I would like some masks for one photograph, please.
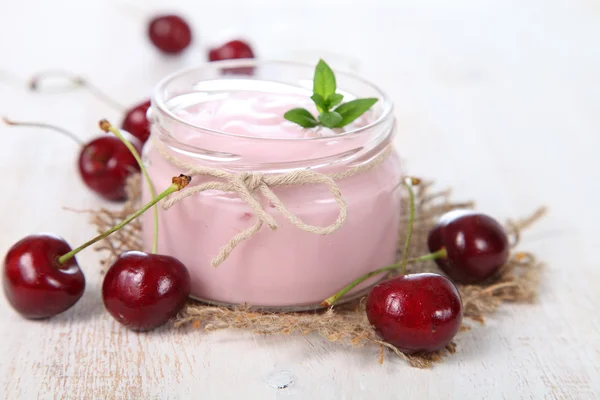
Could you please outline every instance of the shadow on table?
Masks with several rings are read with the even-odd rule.
[[[59,325],[70,324],[88,323],[94,320],[99,320],[106,312],[102,300],[101,291],[99,285],[88,284],[82,297],[74,306],[62,313],[52,318],[45,320],[46,323]]]
[[[352,362],[367,366],[379,366],[381,353],[378,345],[369,345],[362,347],[353,347],[331,342],[314,334],[305,335],[266,335],[237,330],[226,330],[211,332],[206,332],[190,325],[178,328],[164,328],[170,330],[169,334],[185,336],[200,335],[215,344],[231,345],[248,344],[260,351],[279,353],[283,358],[292,359],[297,363],[328,362],[328,360],[353,358]],[[506,344],[500,343],[505,339],[498,334],[496,325],[510,323],[510,312],[505,313],[501,310],[495,317],[486,324],[482,324],[469,320],[464,321],[472,327],[468,331],[460,332],[455,341],[457,345],[457,350],[455,354],[449,354],[432,368],[451,365],[456,366],[463,364],[484,362],[490,353],[496,349],[506,348]],[[407,362],[389,350],[384,349],[383,365],[394,369],[404,366],[408,367]]]

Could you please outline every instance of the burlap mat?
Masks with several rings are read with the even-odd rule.
[[[358,347],[363,346],[378,346],[379,363],[383,362],[386,348],[406,361],[412,366],[423,368],[456,350],[453,342],[445,349],[433,354],[404,355],[393,346],[380,340],[368,322],[365,311],[364,298],[323,311],[284,313],[256,312],[243,305],[234,309],[206,305],[190,300],[174,321],[175,326],[191,325],[195,328],[210,331],[227,328],[242,329],[259,334],[300,335],[317,334],[330,341],[343,345]],[[476,285],[457,285],[463,301],[465,317],[482,323],[485,315],[494,311],[505,302],[522,303],[532,302],[535,298],[542,264],[530,253],[522,251],[513,251],[508,262],[497,276],[482,284]],[[414,257],[428,253],[427,244],[428,232],[442,214],[457,208],[471,208],[475,205],[471,202],[458,203],[451,200],[451,190],[436,190],[431,182],[424,182],[416,188],[416,215],[409,257]],[[105,209],[91,210],[91,221],[101,233],[120,221],[139,208],[140,191],[139,176],[133,176],[128,185],[129,201],[118,211]],[[97,249],[104,252],[103,266],[109,265],[117,255],[125,250],[141,250],[140,223],[136,220],[101,243]],[[540,208],[529,217],[516,221],[507,221],[505,227],[512,239],[513,250],[517,247],[521,233],[544,214],[545,208]],[[408,271],[412,273],[427,271],[441,273],[434,262],[409,265]],[[405,238],[401,233],[397,248],[403,249]],[[402,221],[402,232],[406,229],[407,221]],[[463,330],[471,328],[463,323]]]

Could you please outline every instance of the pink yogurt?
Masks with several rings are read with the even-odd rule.
[[[319,235],[303,231],[293,225],[266,201],[261,199],[263,208],[277,220],[279,228],[271,231],[266,225],[254,236],[238,245],[226,261],[216,268],[209,263],[219,249],[235,235],[253,225],[255,218],[250,207],[234,193],[206,191],[184,199],[167,210],[160,209],[158,253],[175,256],[188,267],[192,278],[192,297],[227,304],[249,304],[254,306],[310,308],[364,273],[395,262],[400,218],[400,164],[395,152],[373,170],[337,182],[347,204],[349,218],[339,230],[329,235]],[[383,105],[379,105],[349,126],[334,131],[323,127],[306,129],[283,119],[284,112],[295,107],[304,107],[317,114],[308,95],[289,85],[289,91],[229,91],[205,92],[193,102],[184,101],[153,105],[153,138],[166,145],[170,153],[188,162],[223,169],[230,172],[259,171],[266,173],[284,173],[295,169],[311,167],[317,172],[328,173],[340,171],[376,156],[393,138],[393,118],[385,127],[368,125],[381,117]],[[321,226],[331,225],[338,216],[339,207],[323,184],[273,188],[286,207],[306,223]],[[151,177],[159,192],[169,185],[172,177],[184,172],[170,164],[149,140],[143,154]],[[151,250],[153,227],[152,213],[148,212],[142,218],[144,250]],[[192,185],[215,179],[195,176]],[[149,201],[148,189],[143,185],[143,202]],[[378,281],[377,276],[360,286],[358,290]]]

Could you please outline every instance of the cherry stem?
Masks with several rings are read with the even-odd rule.
[[[409,249],[414,224],[415,214],[415,197],[414,193],[413,186],[419,184],[420,180],[417,178],[407,177],[404,181],[406,187],[409,194],[409,202],[410,206],[409,219],[407,234],[405,241],[404,249],[401,262],[401,274],[405,276]]]
[[[348,292],[361,283],[370,278],[379,274],[396,270],[408,264],[423,262],[447,257],[447,252],[445,248],[443,248],[435,252],[418,257],[409,259],[403,262],[393,264],[370,272],[356,279],[335,294],[323,301],[320,305],[324,307],[328,307],[332,305]]]
[[[321,306],[327,307],[332,305],[341,297],[356,286],[371,277],[386,271],[389,271],[400,268],[402,276],[406,274],[406,265],[410,262],[418,262],[432,259],[430,254],[418,258],[408,259],[408,255],[415,217],[415,197],[413,189],[413,185],[417,185],[420,183],[420,179],[412,177],[408,177],[404,179],[404,183],[408,191],[410,208],[408,228],[402,258],[400,262],[368,273],[355,280],[338,292],[321,303]],[[445,256],[447,252],[443,249],[433,254],[437,257]]]
[[[15,121],[11,120],[6,117],[2,117],[2,121],[7,125],[11,126],[24,127],[30,127],[46,129],[52,130],[60,133],[68,137],[74,141],[83,148],[84,142],[71,132],[61,127],[46,123],[35,122],[31,122]]]
[[[62,265],[81,251],[93,244],[105,238],[128,224],[153,206],[167,196],[187,186],[191,180],[191,176],[181,175],[178,177],[174,177],[170,186],[164,191],[157,196],[153,197],[153,199],[133,214],[118,224],[73,250],[63,255],[58,258],[58,263]]]
[[[157,196],[155,188],[136,148],[123,136],[120,130],[111,125],[107,120],[101,120],[99,124],[100,127],[103,131],[112,133],[124,143],[136,160],[146,181],[152,198]],[[158,246],[158,208],[154,207],[153,211],[154,225],[154,233],[152,249],[152,253],[156,254]]]
[[[41,84],[43,80],[48,79],[62,78],[67,80],[75,87],[84,87],[94,96],[106,104],[121,112],[125,111],[128,108],[113,99],[108,95],[87,80],[83,78],[66,71],[56,70],[47,70],[49,71],[44,71],[37,74],[29,80],[29,88],[33,91],[41,92]]]

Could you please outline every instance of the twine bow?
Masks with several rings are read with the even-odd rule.
[[[380,164],[391,152],[390,146],[383,152],[366,164],[351,168],[336,174],[325,174],[309,170],[299,170],[288,173],[274,175],[257,172],[249,172],[233,173],[220,169],[200,166],[181,160],[166,150],[165,146],[153,136],[153,143],[159,154],[173,165],[186,171],[185,175],[212,177],[217,180],[202,183],[194,186],[189,186],[167,198],[161,207],[166,210],[183,199],[194,194],[208,190],[218,190],[224,192],[235,192],[252,210],[256,218],[255,224],[249,228],[236,235],[220,249],[218,254],[211,261],[212,267],[218,267],[231,253],[240,242],[249,238],[256,234],[264,224],[274,231],[279,226],[271,214],[265,211],[259,199],[259,194],[269,201],[272,206],[297,228],[310,233],[322,235],[328,235],[338,230],[346,222],[348,212],[346,203],[336,181],[371,169]],[[327,226],[318,226],[307,224],[287,208],[271,188],[280,186],[303,185],[323,184],[328,187],[333,198],[339,207],[339,212],[335,222]]]

